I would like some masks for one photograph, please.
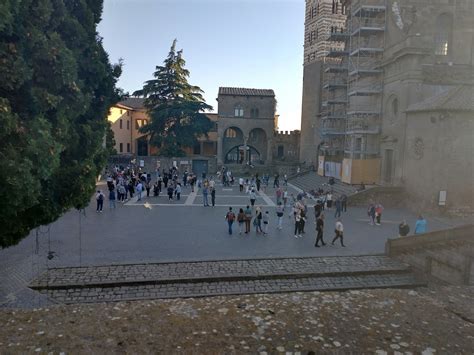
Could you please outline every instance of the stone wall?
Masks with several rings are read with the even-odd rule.
[[[452,284],[463,284],[474,285],[474,225],[467,225],[446,230],[432,232],[413,236],[390,239],[386,242],[385,251],[388,256],[396,258],[409,264],[424,277],[431,278]]]

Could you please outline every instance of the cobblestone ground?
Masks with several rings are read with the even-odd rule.
[[[2,329],[0,333],[0,353],[5,354],[30,353],[80,353],[189,354],[256,354],[305,354],[312,352],[319,354],[468,354],[474,353],[474,287],[440,287],[436,288],[421,288],[416,291],[394,289],[339,292],[314,292],[285,294],[234,296],[203,298],[54,306],[48,308],[29,310],[0,310]]]
[[[53,287],[71,285],[102,285],[118,283],[175,280],[212,279],[240,277],[261,277],[275,275],[282,276],[286,275],[319,274],[336,274],[364,272],[382,272],[404,270],[408,266],[398,261],[384,256],[354,256],[352,257],[329,257],[262,259],[250,260],[232,260],[172,263],[113,265],[108,266],[86,267],[56,268],[44,273],[39,279],[32,283],[37,287]]]

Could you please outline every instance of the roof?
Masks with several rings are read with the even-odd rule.
[[[261,89],[247,88],[225,87],[219,87],[219,95],[224,95],[245,96],[269,96],[274,97],[275,95],[274,91],[270,89]]]
[[[445,110],[454,111],[474,111],[474,86],[462,85],[464,86],[458,86],[431,97],[421,102],[410,105],[405,112],[420,112]]]
[[[145,108],[144,103],[144,98],[133,97],[129,97],[124,100],[117,103],[119,105],[125,106],[132,109],[143,109]]]

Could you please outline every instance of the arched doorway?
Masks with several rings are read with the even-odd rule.
[[[225,164],[252,164],[250,165],[262,164],[261,156],[259,151],[252,146],[239,145],[231,148],[226,154],[224,160]]]
[[[222,156],[223,161],[227,161],[227,153],[233,148],[244,144],[244,135],[241,129],[237,127],[228,127],[224,132],[222,140],[223,147],[222,151],[223,157]],[[234,161],[239,161],[238,157],[234,157],[229,160]]]
[[[256,151],[260,152],[259,157],[260,164],[263,164],[267,159],[267,146],[268,148],[267,135],[266,133],[263,129],[259,128],[254,128],[249,132],[248,145],[253,147]]]

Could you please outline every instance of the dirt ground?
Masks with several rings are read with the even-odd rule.
[[[166,354],[183,353],[208,354],[275,353],[358,354],[362,353],[383,354],[474,354],[474,287],[438,287],[413,290],[393,289],[338,292],[318,292],[164,300],[65,306],[61,305],[45,309],[24,310],[0,309],[0,354],[32,353],[71,354],[85,353],[100,354],[120,353],[149,354],[161,353]]]

